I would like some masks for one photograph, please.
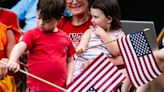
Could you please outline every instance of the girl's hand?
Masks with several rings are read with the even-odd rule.
[[[95,34],[96,35],[100,37],[104,36],[105,34],[106,36],[106,31],[102,28],[98,26],[94,26],[96,27],[92,27],[92,31],[93,29]]]
[[[82,48],[76,48],[76,54],[79,56],[83,55],[84,51]]]
[[[76,48],[76,53],[78,54],[83,52],[83,49],[81,48]]]

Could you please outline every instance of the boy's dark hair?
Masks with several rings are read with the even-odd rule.
[[[59,19],[60,19],[64,12],[65,8],[65,1],[63,0],[39,0],[37,7],[38,15],[38,16],[44,20],[50,20],[52,17],[58,20]]]
[[[91,0],[89,8],[90,7],[91,8],[95,8],[99,9],[103,11],[106,17],[108,17],[109,16],[113,18],[113,20],[111,24],[111,29],[117,30],[117,29],[121,28],[121,22],[120,24],[121,14],[120,10],[117,0]]]

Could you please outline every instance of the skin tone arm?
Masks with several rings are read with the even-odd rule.
[[[116,57],[112,58],[109,59],[113,62],[114,62],[115,65],[120,65],[124,64],[123,59],[122,61],[122,56],[120,54],[119,48],[117,42],[118,41],[114,41],[113,44],[114,47],[115,45],[115,50],[117,51],[116,54],[117,52]],[[107,35],[111,38],[109,39],[115,40],[117,39],[113,36],[113,33],[107,33],[110,35]],[[125,36],[124,32],[120,31],[122,32],[119,32],[118,38]],[[111,46],[110,49],[112,48]],[[113,37],[115,38],[112,38]],[[108,48],[108,50],[109,50],[109,49]],[[113,50],[113,52],[114,52],[114,51]],[[112,53],[112,55],[113,55],[113,54]]]
[[[110,58],[111,62],[112,62],[116,65],[124,64],[123,60],[122,62],[122,57],[120,56],[120,52],[118,46],[117,45],[117,41],[112,42],[104,45],[109,48],[108,49],[112,54],[114,57],[115,58]],[[76,48],[77,53],[81,53],[84,49],[85,50],[89,41],[90,37],[92,31],[90,31],[94,29],[88,29],[84,34],[77,49]],[[101,28],[97,26],[95,27],[96,29],[95,34],[101,37],[104,42],[105,43],[111,41],[110,39],[109,41],[110,38],[108,34],[106,33],[108,32],[106,32]],[[124,36],[125,34],[123,32],[119,35],[121,36]],[[86,67],[85,65],[84,69]],[[92,28],[94,27],[89,27]],[[112,39],[114,40],[113,37]],[[88,61],[88,63],[87,66],[89,63]]]
[[[9,57],[12,49],[16,43],[15,36],[12,30],[7,30],[6,34],[7,36],[7,40],[8,42],[6,48],[7,58]],[[0,63],[1,70],[0,79],[4,79],[2,78],[7,74],[7,70],[8,70],[6,66],[7,65],[1,64]],[[7,64],[8,59],[2,58],[1,61],[6,62]]]
[[[89,27],[91,28],[87,30],[84,34],[80,42],[80,44],[78,48],[78,51],[79,53],[86,49],[87,45],[89,41],[90,37],[92,31],[90,31],[94,29],[90,29],[94,27]],[[119,55],[118,55],[119,53],[119,47],[118,49],[117,44],[117,42],[115,41],[111,44],[115,47],[110,46],[110,49],[112,49],[116,47],[116,48],[118,51],[115,52],[117,52],[118,52],[118,54],[115,54],[117,55],[113,58],[110,58],[111,62],[112,62],[116,65],[124,64],[123,60],[122,62],[122,57]],[[96,31],[94,31],[96,35],[100,36],[102,39],[104,35],[105,38],[103,39],[107,40],[105,39],[110,39],[108,34],[107,36],[106,34],[107,34],[102,28],[98,27],[96,27]],[[83,62],[81,69],[83,70],[84,69],[94,60],[91,60],[87,62]],[[122,36],[126,34],[122,33],[121,36],[122,34]],[[84,49],[79,49],[79,48],[83,48]],[[114,50],[112,51],[114,52],[116,51]],[[105,42],[110,41],[108,40]],[[108,49],[109,51],[109,48]]]
[[[119,48],[117,42],[118,41],[114,41],[113,40],[117,40],[116,39],[111,37],[113,37],[113,34],[112,34],[105,32],[105,30],[100,27],[97,26],[96,29],[95,35],[96,34],[101,37],[102,41],[105,43],[109,42],[111,43],[105,44],[105,45],[110,52],[113,56],[114,57],[110,59],[111,61],[112,62],[116,65],[124,64],[123,60],[122,62],[122,56],[121,58]],[[125,35],[122,31],[121,34],[118,36],[121,37]],[[114,42],[110,42],[111,41],[113,41]]]
[[[161,49],[153,51],[154,56],[158,65],[163,72],[164,70],[164,48],[162,49]]]
[[[67,59],[67,72],[68,72],[66,84],[67,85],[71,82],[73,78],[74,64],[74,60],[73,56],[69,57]]]
[[[91,34],[91,30],[89,29],[86,31],[85,32],[82,37],[79,45],[76,50],[77,53],[80,53],[86,49],[89,42],[89,41]]]
[[[8,57],[9,57],[12,50],[12,49],[16,43],[16,41],[15,36],[12,30],[8,30],[6,34],[7,34],[8,43],[6,48],[7,56]]]
[[[26,50],[27,46],[27,45],[22,41],[16,44],[11,52],[10,57],[8,62],[8,66],[9,70],[14,72],[18,72],[20,68],[20,66],[17,61],[18,61],[20,56],[22,55],[25,50]]]
[[[75,50],[78,52],[82,51],[80,50],[85,50],[87,46],[91,35],[91,30],[93,29],[88,29],[83,35],[83,36],[77,49]],[[95,27],[96,29],[95,34],[99,36],[100,36],[104,43],[112,41],[111,39],[110,41],[110,38],[108,34],[101,28],[97,26]],[[117,42],[115,41],[107,44],[105,44],[108,49],[112,54],[115,58],[116,57],[119,55],[119,50],[117,44]]]
[[[116,41],[110,42],[110,41],[115,40],[110,38],[110,37],[105,30],[100,27],[96,26],[96,29],[95,34],[101,37],[101,38],[104,43],[111,42],[107,44],[105,44],[105,45],[110,52],[113,56],[114,58],[118,56],[119,56],[120,52],[118,46],[117,47],[117,42]]]

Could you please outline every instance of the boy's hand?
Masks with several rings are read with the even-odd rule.
[[[15,73],[19,71],[20,69],[20,65],[15,61],[13,61],[9,60],[8,65],[7,63],[8,67],[9,70],[14,72]]]

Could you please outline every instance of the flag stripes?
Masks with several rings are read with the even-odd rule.
[[[153,55],[151,51],[147,50],[148,47],[148,49],[151,48],[143,45],[148,45],[146,38],[146,36],[142,35],[144,39],[141,38],[141,40],[144,40],[145,42],[146,43],[138,42],[144,46],[136,46],[136,42],[137,42],[139,38],[140,41],[140,35],[137,35],[137,39],[133,39],[134,41],[134,43],[132,42],[130,36],[131,36],[130,34],[128,35],[118,39],[118,43],[120,50],[121,53],[124,61],[126,65],[126,68],[128,72],[129,77],[133,85],[137,88],[142,85],[147,83],[151,81],[161,74],[161,72],[156,63]],[[147,54],[139,53],[141,52],[145,52]],[[138,53],[142,55],[140,56],[137,54],[135,53]],[[141,34],[143,34],[142,32]],[[138,50],[140,51],[137,51]]]
[[[97,90],[95,91],[107,91],[109,92],[116,89],[122,82],[125,78],[125,76],[119,71],[118,71],[117,67],[113,65],[114,64],[110,62],[108,57],[104,54],[100,54],[84,71],[73,80],[73,82],[71,82],[68,86],[68,91],[72,92],[76,91],[74,92],[87,92],[88,89],[93,88]]]

